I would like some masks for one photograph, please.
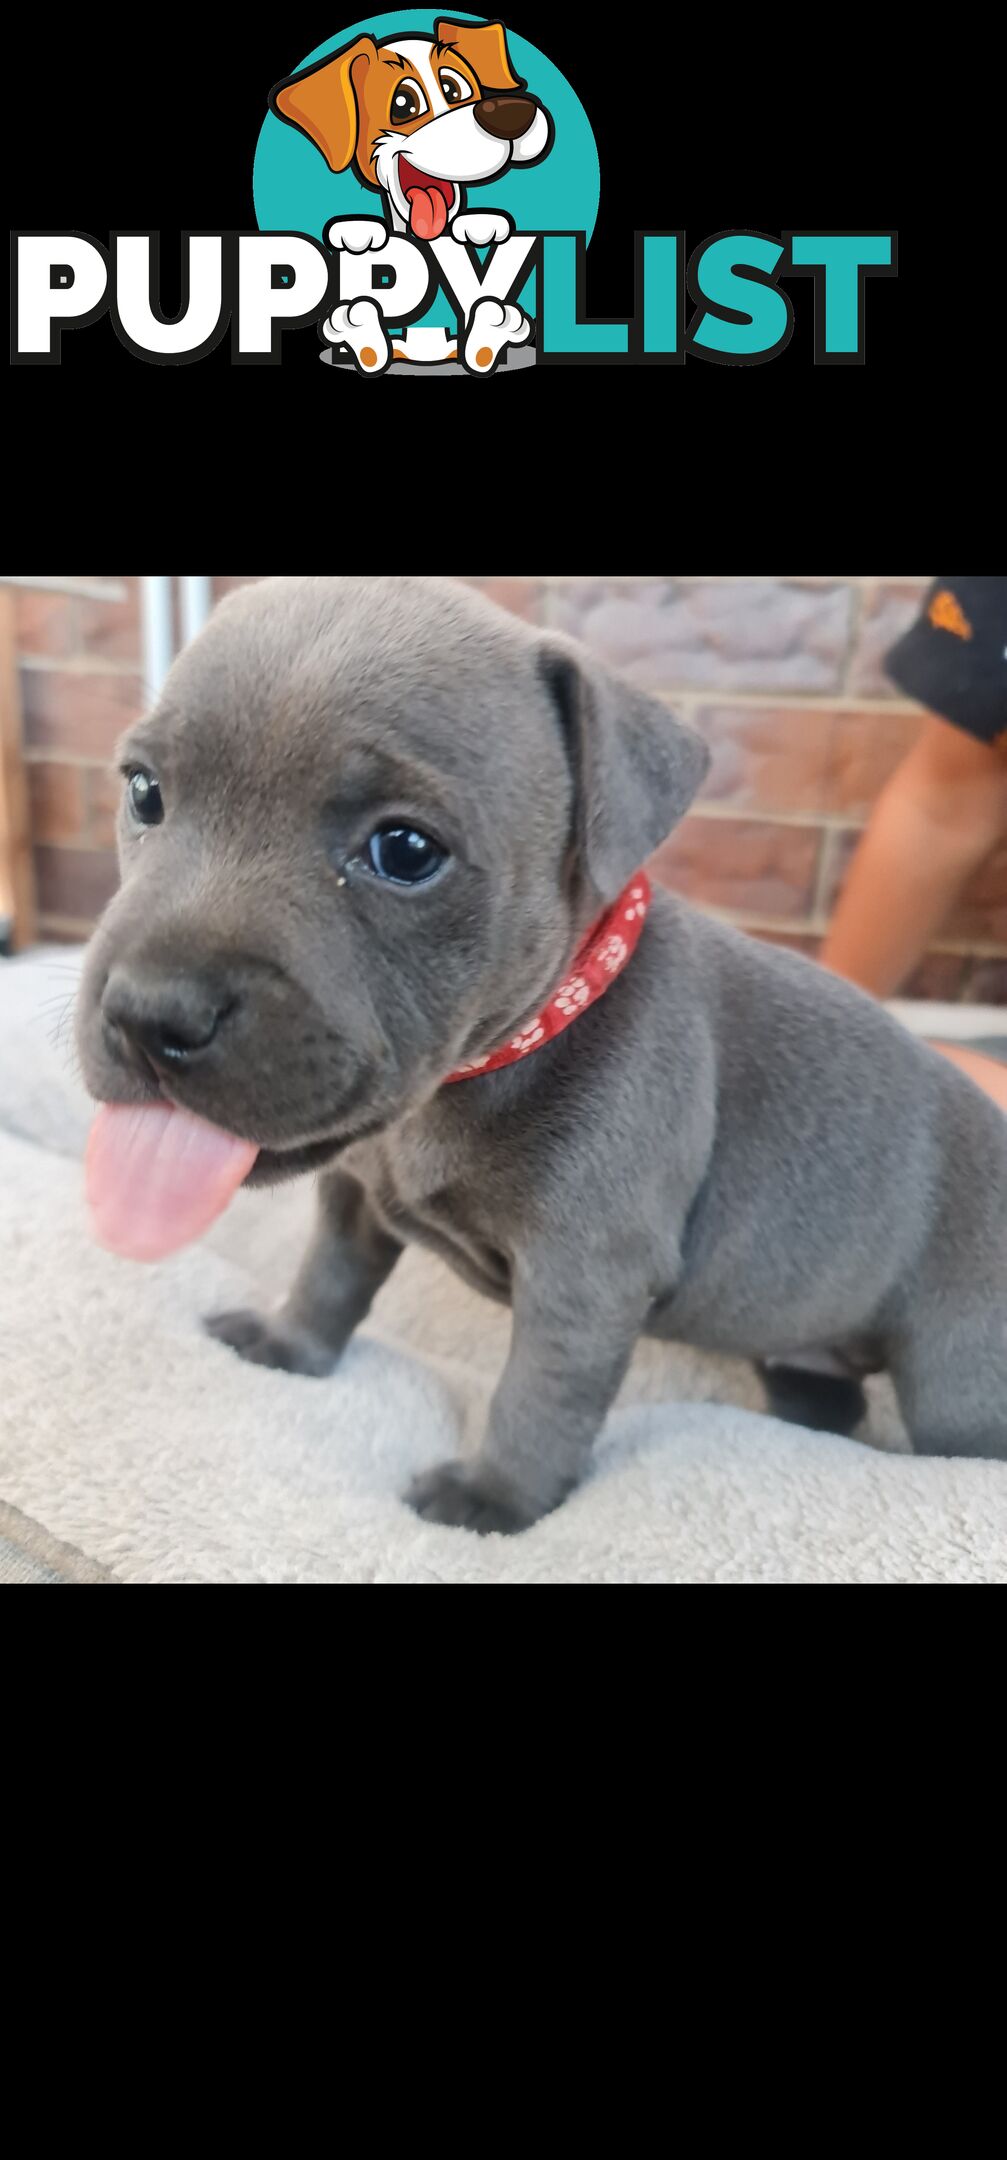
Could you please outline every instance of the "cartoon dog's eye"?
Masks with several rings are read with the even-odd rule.
[[[140,769],[134,769],[128,776],[127,796],[133,813],[141,823],[148,826],[160,823],[164,815],[164,807],[159,785],[152,775]]]
[[[419,85],[414,80],[406,80],[398,86],[391,103],[391,119],[397,122],[406,122],[421,116],[430,109]]]
[[[450,69],[441,69],[438,79],[443,94],[448,105],[459,103],[472,96],[472,86]]]
[[[417,884],[431,878],[447,859],[446,851],[427,834],[406,826],[389,826],[378,829],[370,838],[367,851],[372,869],[379,878],[400,884]]]

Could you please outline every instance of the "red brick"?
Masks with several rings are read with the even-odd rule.
[[[851,709],[837,715],[832,738],[832,758],[826,786],[825,807],[835,814],[866,818],[883,787],[917,740],[924,719],[921,711],[859,711]]]
[[[79,755],[100,758],[110,756],[120,733],[144,710],[145,700],[142,682],[132,675],[57,669],[21,669],[21,687],[26,745],[47,750],[69,750]]]
[[[70,655],[76,648],[78,602],[69,595],[14,588],[15,649],[21,654],[60,658]]]
[[[972,882],[958,905],[941,925],[938,934],[941,941],[1003,945],[1007,952],[1007,846],[1003,846],[992,857]],[[827,859],[823,880],[822,905],[826,914],[832,913],[862,835],[858,831],[836,831],[829,833]]]
[[[709,799],[756,811],[784,811],[866,818],[884,784],[912,746],[924,721],[916,710],[837,710],[814,705],[774,706],[729,705],[701,708],[695,722],[710,742],[714,760],[702,794]]]
[[[84,924],[92,922],[118,887],[118,872],[115,857],[103,851],[41,846],[34,850],[38,905],[41,913],[72,919]]]
[[[863,597],[847,685],[850,691],[868,697],[905,696],[884,673],[883,662],[892,645],[911,625],[919,613],[925,590],[915,581],[885,581]]]
[[[827,805],[835,714],[816,708],[719,706],[702,708],[694,723],[710,744],[713,762],[702,792],[704,798],[752,811],[790,811],[821,812]]]
[[[215,603],[231,591],[251,583],[260,582],[259,578],[216,576],[211,579],[212,596]]]
[[[957,940],[1002,946],[1007,950],[1007,844],[1003,844],[989,859],[973,880],[942,931],[942,936]]]
[[[82,839],[85,821],[84,776],[80,768],[52,763],[30,763],[26,766],[29,794],[30,831],[34,843],[62,843]]]
[[[978,1004],[1007,1005],[1007,957],[1000,959],[983,959],[969,962],[963,994],[966,1001]]]
[[[80,647],[89,657],[131,662],[135,667],[142,667],[142,636],[140,602],[140,582],[137,577],[119,580],[126,588],[126,597],[123,601],[85,599],[78,602]]]
[[[739,913],[785,919],[802,919],[810,915],[820,844],[820,831],[814,827],[788,826],[739,819],[715,818],[687,817],[650,862],[654,877],[695,902]]]
[[[968,963],[962,955],[933,951],[925,955],[907,982],[898,991],[899,997],[927,999],[945,1003],[956,1002],[961,995]]]
[[[848,873],[850,865],[863,837],[860,830],[831,829],[825,835],[819,906],[825,919],[831,916]]]
[[[102,766],[94,766],[86,769],[87,835],[91,845],[106,849],[114,849],[119,811],[123,794],[123,781],[120,775]]]

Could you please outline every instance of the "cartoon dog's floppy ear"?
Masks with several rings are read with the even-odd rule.
[[[441,19],[435,25],[436,40],[456,50],[472,69],[484,90],[510,91],[525,88],[525,80],[514,75],[509,57],[504,26],[500,22],[472,25]]]
[[[321,151],[332,171],[341,172],[350,165],[356,152],[359,132],[358,102],[369,67],[378,54],[374,38],[366,34],[341,51],[274,86],[269,97],[270,108],[278,117],[302,131]]]
[[[595,662],[571,641],[555,636],[542,644],[539,665],[557,709],[576,789],[573,841],[581,872],[602,900],[610,901],[681,818],[698,791],[709,765],[709,750],[704,740],[681,722],[663,702]]]

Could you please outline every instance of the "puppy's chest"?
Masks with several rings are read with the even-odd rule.
[[[459,1161],[457,1150],[440,1144],[435,1137],[404,1141],[387,1135],[346,1151],[345,1166],[365,1184],[373,1208],[385,1227],[400,1240],[428,1245],[478,1289],[496,1298],[510,1298],[511,1261],[499,1235],[503,1195],[496,1192],[493,1171]]]

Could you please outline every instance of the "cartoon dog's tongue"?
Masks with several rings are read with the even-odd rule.
[[[120,1255],[141,1260],[156,1260],[199,1237],[225,1208],[258,1156],[258,1147],[168,1104],[101,1106],[94,1120],[86,1149],[84,1182],[97,1241]]]
[[[435,184],[427,186],[409,186],[405,191],[410,208],[410,229],[417,238],[424,241],[430,241],[439,237],[446,227],[448,214],[448,202],[440,187]]]

